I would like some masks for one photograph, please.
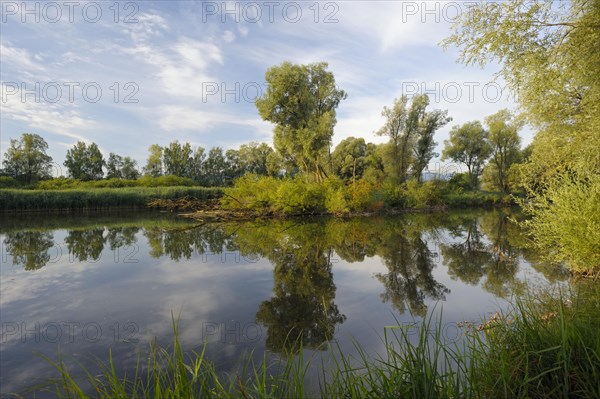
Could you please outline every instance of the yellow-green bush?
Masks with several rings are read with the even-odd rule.
[[[137,187],[184,187],[199,186],[199,184],[192,179],[176,176],[168,175],[158,177],[144,176],[139,179],[135,180],[115,179],[117,178],[109,179],[83,181],[75,179],[61,177],[48,180],[40,181],[37,185],[36,189],[46,190],[81,189],[108,188]]]
[[[550,260],[567,263],[570,269],[579,272],[586,272],[600,268],[600,176],[587,171],[581,171],[564,174],[548,184],[545,192],[536,196],[534,201],[526,202],[522,200],[525,210],[533,217],[525,223],[534,239],[535,244]]]
[[[275,201],[279,183],[275,178],[268,176],[261,176],[254,174],[246,174],[235,181],[234,187],[224,189],[224,195],[221,201],[221,204],[224,208],[231,209],[269,210],[273,205]]]
[[[441,192],[441,185],[436,181],[431,181],[420,183],[414,180],[409,180],[404,186],[405,192],[404,196],[405,200],[405,205],[410,208],[416,208],[421,209],[430,207],[442,205]]]

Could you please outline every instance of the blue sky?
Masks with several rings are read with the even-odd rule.
[[[1,103],[0,150],[3,156],[10,138],[18,138],[23,131],[40,134],[49,144],[49,153],[60,166],[67,150],[77,141],[96,142],[107,157],[109,152],[132,156],[143,167],[150,143],[167,144],[173,140],[188,141],[194,146],[233,148],[251,141],[272,143],[272,125],[259,119],[253,99],[265,89],[264,74],[267,68],[285,61],[297,63],[327,61],[338,85],[349,94],[338,109],[338,121],[333,140],[334,145],[348,136],[362,137],[373,142],[385,141],[373,134],[383,123],[382,108],[404,93],[429,92],[431,99],[430,108],[448,109],[454,121],[436,133],[439,151],[452,125],[484,117],[503,108],[516,108],[502,81],[494,81],[495,68],[466,67],[456,63],[457,50],[444,51],[438,44],[450,31],[450,23],[458,13],[466,10],[471,2],[336,1],[206,2],[184,1],[82,2],[29,3],[2,1],[0,50],[2,93]],[[530,142],[530,132],[524,132],[524,144]]]

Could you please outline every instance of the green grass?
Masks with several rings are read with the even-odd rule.
[[[106,209],[124,207],[134,208],[145,207],[149,201],[157,199],[168,199],[191,198],[202,200],[220,197],[223,191],[219,188],[191,187],[127,187],[123,188],[102,188],[58,190],[34,190],[0,189],[0,211],[60,210]]]
[[[386,328],[382,338],[385,349],[384,354],[370,355],[356,342],[356,354],[344,354],[338,346],[331,344],[332,365],[321,364],[323,371],[317,396],[329,398],[565,398],[585,398],[600,397],[600,319],[599,290],[595,281],[571,295],[539,295],[518,299],[510,311],[496,314],[480,323],[464,323],[466,338],[459,343],[448,343],[443,341],[441,312],[432,313],[417,326],[418,334],[402,325]],[[309,395],[305,385],[308,370],[314,359],[307,360],[289,355],[273,366],[264,357],[262,362],[244,361],[236,374],[222,374],[217,371],[214,363],[204,357],[205,352],[186,354],[179,343],[175,321],[173,346],[167,349],[152,347],[145,368],[140,363],[135,371],[126,377],[117,375],[112,356],[107,364],[100,363],[100,374],[83,369],[92,390],[84,391],[61,360],[46,359],[58,369],[59,377],[51,385],[58,397],[79,398],[99,397],[112,398],[188,398],[192,397],[295,398]]]

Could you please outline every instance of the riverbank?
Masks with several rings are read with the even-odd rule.
[[[520,297],[508,311],[489,314],[482,321],[460,323],[466,338],[460,342],[446,342],[443,331],[443,311],[435,310],[408,329],[400,325],[386,328],[381,338],[386,351],[378,356],[366,353],[356,342],[356,354],[345,354],[333,343],[328,341],[323,348],[336,354],[332,365],[314,364],[315,358],[305,359],[301,342],[293,350],[281,356],[277,364],[269,364],[266,358],[261,362],[240,359],[238,370],[228,374],[217,373],[215,363],[205,357],[206,342],[202,350],[189,354],[183,350],[178,338],[178,322],[173,321],[174,339],[170,348],[150,347],[146,364],[139,364],[133,377],[123,378],[114,372],[117,366],[112,360],[105,364],[98,364],[100,379],[97,370],[83,370],[88,379],[84,382],[92,387],[90,396],[73,377],[75,371],[66,369],[61,360],[46,359],[56,367],[60,377],[51,384],[57,395],[64,397],[75,393],[77,397],[126,397],[137,398],[154,397],[177,398],[200,397],[241,397],[274,398],[294,397],[353,398],[366,397],[443,398],[484,397],[505,398],[600,397],[600,336],[596,333],[600,327],[600,313],[596,304],[600,296],[597,281],[585,281],[576,285],[573,292],[540,292]],[[316,393],[308,390],[306,384],[307,372],[310,367],[324,367]]]
[[[173,200],[185,198],[195,201],[203,201],[217,198],[222,195],[222,188],[176,186],[174,187],[130,187],[52,190],[0,189],[0,212],[70,211],[109,209],[125,209],[146,208],[149,202],[160,199],[165,200]]]

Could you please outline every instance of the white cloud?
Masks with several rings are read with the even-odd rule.
[[[147,12],[134,16],[138,21],[137,23],[125,24],[127,31],[133,40],[137,42],[150,40],[149,39],[161,36],[165,31],[169,31],[169,27],[166,20],[162,16],[155,12]]]
[[[37,102],[31,99],[23,99],[21,95],[21,90],[18,88],[16,94],[8,95],[2,101],[2,114],[3,118],[10,119],[21,122],[29,128],[51,132],[77,140],[86,140],[83,136],[79,134],[82,130],[93,129],[96,125],[95,121],[83,117],[79,111],[74,107],[59,103]]]
[[[235,34],[231,31],[230,30],[226,30],[223,35],[223,39],[226,43],[230,43],[234,41],[236,38]]]
[[[272,128],[270,124],[257,118],[232,118],[230,114],[211,111],[203,111],[187,106],[167,106],[162,109],[159,124],[162,129],[170,131],[177,130],[196,130],[200,131],[218,125],[230,124],[250,127],[264,133],[270,134]]]
[[[42,72],[46,69],[39,63],[44,60],[37,54],[32,55],[30,52],[25,49],[10,46],[9,44],[0,43],[0,54],[2,54],[2,60],[3,64],[7,64],[12,66],[21,71],[31,71]]]
[[[152,74],[159,78],[163,92],[176,98],[185,97],[202,97],[202,88],[208,83],[217,81],[217,78],[209,75],[207,70],[213,65],[223,65],[223,56],[220,48],[213,44],[183,37],[179,39],[174,45],[172,50],[145,43],[141,43],[132,48],[123,49],[123,53],[137,55],[145,62],[153,67]]]

